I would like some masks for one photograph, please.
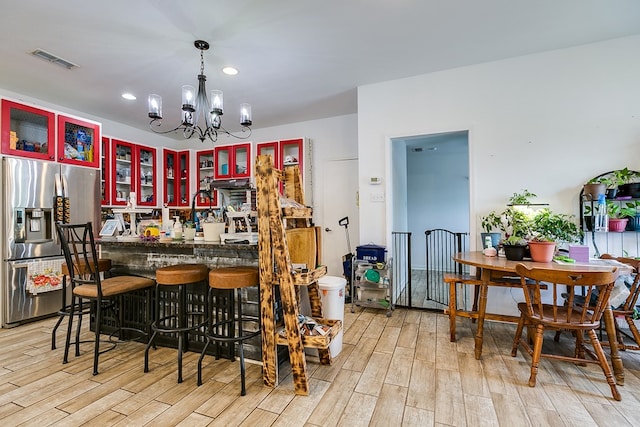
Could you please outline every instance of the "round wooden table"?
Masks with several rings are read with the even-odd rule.
[[[486,311],[488,288],[493,280],[506,276],[516,276],[516,264],[523,264],[529,268],[569,271],[580,271],[584,272],[599,271],[616,267],[630,271],[629,266],[613,260],[593,260],[586,264],[561,263],[553,262],[545,263],[529,261],[510,261],[503,257],[492,257],[486,256],[480,251],[458,253],[452,257],[457,262],[478,268],[477,273],[482,282],[479,291],[477,322],[477,330],[475,338],[475,357],[479,360],[482,354],[483,336],[483,329]],[[615,321],[610,305],[605,311],[603,315],[606,330],[611,351],[611,359],[617,385],[624,385],[624,373],[622,360],[619,354],[615,329]]]

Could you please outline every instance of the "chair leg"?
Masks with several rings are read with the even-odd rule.
[[[513,343],[512,347],[511,356],[514,357],[517,355],[517,351],[520,341],[521,337],[524,327],[525,319],[523,315],[521,315],[518,323]]]
[[[70,309],[69,319],[67,327],[67,332],[66,336],[64,353],[63,358],[63,364],[68,363],[68,355],[71,341],[71,337],[73,325],[73,320],[75,312],[76,303],[77,297],[73,294]]]
[[[76,327],[75,348],[75,356],[78,357],[80,356],[80,337],[82,325],[83,315],[83,302],[82,298],[78,298],[78,305],[76,306],[78,310],[78,323]],[[94,303],[89,303],[92,304]]]
[[[159,320],[160,315],[159,302],[159,286],[157,283],[155,286],[155,304],[156,302],[154,319],[149,327],[152,332],[150,338],[147,343],[144,354],[144,366],[143,370],[145,373],[149,372],[149,350],[154,344],[155,339],[157,334],[157,323]]]
[[[595,331],[592,329],[587,331],[596,355],[605,376],[606,380],[610,387],[614,400],[621,401],[621,396],[617,388],[612,372],[605,355],[601,345],[598,339]]]
[[[102,302],[99,297],[97,301],[96,311],[95,332],[94,357],[94,363],[93,376],[98,375],[98,364],[99,354],[100,328],[102,321]]]
[[[630,316],[625,316],[625,320],[626,319],[635,342],[636,346],[640,346],[640,334],[638,330],[632,317]],[[624,349],[625,347],[622,340],[619,340],[618,342],[621,349]]]
[[[457,295],[457,282],[449,282],[449,315],[450,337],[450,342],[456,342],[456,325]]]
[[[537,374],[542,350],[544,327],[543,325],[536,325],[536,333],[534,343],[534,347],[532,356],[531,367],[531,374],[528,383],[530,387],[535,387]]]
[[[65,316],[65,314],[60,314],[60,315],[52,331],[51,344],[51,350],[55,350],[56,348],[56,333],[58,328],[62,322],[62,321]]]
[[[241,396],[246,396],[245,373],[245,369],[243,349],[243,341],[242,339],[237,342],[240,361],[241,377]],[[244,334],[243,330],[242,311],[242,299],[239,295],[233,295],[237,301],[238,317],[238,336],[242,336]],[[236,289],[232,291],[235,294],[239,291]]]

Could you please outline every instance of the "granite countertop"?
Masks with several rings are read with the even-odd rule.
[[[149,241],[140,240],[134,241],[122,241],[101,239],[96,242],[104,246],[137,247],[173,248],[216,248],[223,249],[227,248],[240,249],[246,249],[257,250],[257,244],[235,243],[228,243],[222,244],[218,242],[192,241],[173,241],[169,242]]]

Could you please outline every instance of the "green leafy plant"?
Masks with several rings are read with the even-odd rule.
[[[627,206],[622,206],[615,202],[607,200],[607,213],[610,218],[630,218],[635,217],[636,213],[636,207],[628,206],[632,203],[627,203]]]
[[[503,244],[507,245],[516,246],[526,246],[528,243],[526,239],[513,235],[503,241]]]
[[[570,243],[580,241],[583,235],[583,232],[574,221],[574,216],[564,214],[554,213],[546,208],[538,211],[533,217],[531,226],[532,234],[532,240],[537,241],[547,241],[559,243]]]
[[[521,193],[513,193],[509,200],[509,205],[531,205],[531,198],[537,197],[537,195],[531,192],[524,188]]]
[[[487,215],[481,218],[481,224],[482,228],[486,233],[490,233],[495,230],[500,230],[502,223],[501,218],[501,214],[494,212],[492,212]]]

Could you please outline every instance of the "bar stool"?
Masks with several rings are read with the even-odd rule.
[[[224,267],[209,271],[209,291],[208,296],[209,316],[208,327],[205,335],[207,340],[198,361],[198,374],[197,383],[199,387],[202,383],[202,362],[209,344],[213,341],[218,345],[222,343],[230,343],[234,346],[239,342],[238,351],[240,359],[241,379],[241,396],[246,395],[243,342],[260,334],[260,329],[250,332],[244,332],[243,321],[259,321],[258,317],[242,315],[242,299],[238,292],[241,288],[258,285],[258,269],[251,267]],[[214,290],[228,291],[229,304],[224,308],[219,304],[213,307],[213,294]],[[220,316],[216,316],[216,322],[213,321],[213,311],[218,315],[220,310],[228,310]],[[234,312],[234,299],[237,299],[237,313]],[[232,347],[232,355],[236,354]],[[218,350],[215,358],[219,358]]]
[[[206,325],[206,311],[189,311],[187,304],[187,285],[206,282],[209,268],[202,264],[181,264],[172,266],[163,267],[156,270],[156,287],[155,291],[156,309],[155,320],[151,325],[152,335],[145,349],[144,362],[144,372],[148,372],[149,349],[153,344],[158,333],[178,335],[178,383],[182,383],[182,357],[184,349],[184,342],[187,337],[188,332],[198,330]],[[160,309],[164,306],[166,310],[171,311],[171,305],[163,303],[160,297],[160,286],[169,287],[178,287],[178,302],[174,312],[160,317]],[[202,316],[203,320],[199,322],[189,321],[189,316]]]
[[[66,263],[61,264],[61,272],[63,276],[62,283],[61,296],[62,300],[61,307],[58,312],[59,317],[52,331],[51,342],[51,349],[56,350],[56,333],[58,328],[61,324],[65,317],[71,315],[71,306],[68,301],[67,286],[67,278],[70,274]],[[79,316],[79,322],[76,333],[76,357],[80,350],[78,349],[82,315],[88,313],[90,308],[89,304],[82,307],[75,307],[74,314]],[[100,258],[98,261],[98,273],[105,273],[112,269],[112,263],[110,259],[104,259]],[[81,275],[85,275],[89,273],[91,269],[85,264],[83,264],[75,274]]]

